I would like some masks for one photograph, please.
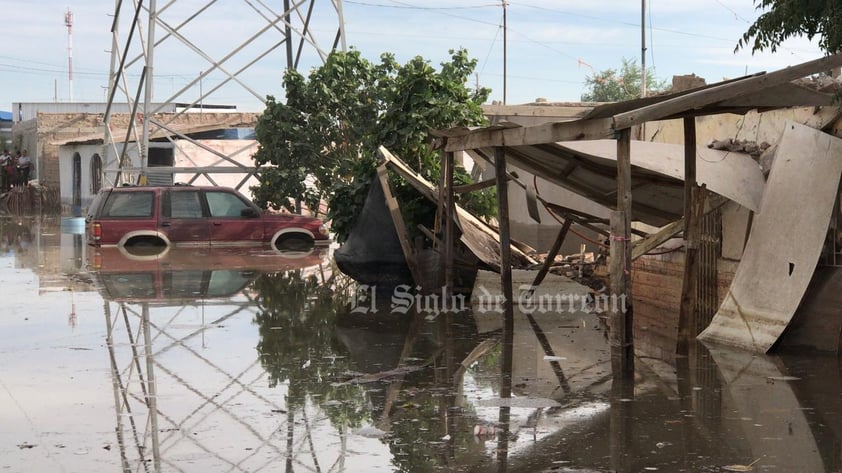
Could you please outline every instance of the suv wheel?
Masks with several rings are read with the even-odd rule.
[[[296,252],[307,251],[313,248],[314,244],[313,238],[308,235],[297,233],[290,234],[285,234],[278,237],[275,243],[276,248],[281,251],[292,251]]]

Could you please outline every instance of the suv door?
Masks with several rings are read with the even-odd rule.
[[[210,238],[212,246],[250,246],[262,244],[263,236],[263,222],[255,208],[243,198],[235,193],[221,189],[219,190],[206,190],[205,192],[210,218]]]
[[[164,191],[162,197],[161,218],[159,223],[161,231],[166,234],[171,242],[180,246],[207,246],[210,240],[208,224],[203,207],[199,190],[187,188],[183,189],[174,188]]]

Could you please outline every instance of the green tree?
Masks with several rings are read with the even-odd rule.
[[[265,207],[295,209],[295,202],[302,201],[315,210],[323,200],[328,206],[327,216],[338,241],[345,239],[362,207],[378,161],[377,147],[385,146],[405,160],[428,179],[437,180],[439,153],[435,148],[429,130],[463,126],[483,125],[485,121],[481,106],[491,92],[486,88],[471,90],[466,86],[477,64],[464,49],[451,52],[451,61],[442,63],[439,72],[419,56],[400,66],[392,54],[382,54],[379,65],[369,62],[356,50],[332,53],[324,65],[312,71],[307,79],[295,70],[286,71],[283,81],[286,94],[286,104],[268,96],[266,109],[258,121],[256,131],[259,148],[253,158],[260,168],[260,184],[252,189],[257,204]],[[480,215],[488,215],[493,207],[493,199],[472,196],[469,200]],[[396,193],[409,210],[421,206],[407,201],[407,186],[397,185]],[[407,214],[410,229],[420,220]],[[467,173],[461,172],[457,181],[467,181]]]
[[[634,60],[628,60],[623,57],[620,70],[612,69],[607,69],[589,76],[585,80],[587,91],[581,95],[581,100],[587,102],[616,102],[640,98],[641,88],[641,69]],[[665,91],[668,86],[666,81],[657,79],[654,74],[654,70],[647,70],[646,81],[647,91],[654,93]]]
[[[751,46],[752,52],[769,49],[774,53],[782,42],[792,37],[805,36],[810,39],[820,35],[819,46],[828,53],[834,53],[842,50],[842,4],[837,0],[754,0],[756,9],[764,11],[743,35],[734,51]]]

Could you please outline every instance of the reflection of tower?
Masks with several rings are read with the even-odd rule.
[[[65,24],[67,28],[67,42],[68,58],[69,100],[71,103],[73,100],[73,72],[72,49],[72,34],[73,14],[69,7],[65,15]]]
[[[135,8],[127,8],[127,2],[116,0],[112,24],[111,69],[104,123],[104,150],[107,157],[105,165],[107,183],[130,182],[145,174],[148,166],[156,165],[156,174],[173,172],[171,163],[160,164],[158,155],[150,162],[149,129],[168,133],[187,143],[202,145],[179,131],[174,122],[183,114],[194,109],[204,110],[222,102],[261,111],[267,95],[280,96],[277,89],[284,69],[310,68],[323,62],[332,50],[346,48],[341,0],[310,0],[274,2],[241,2],[235,6],[228,2],[193,2],[191,6],[170,9],[171,1],[159,9],[156,0],[136,3]],[[112,137],[112,132],[127,126],[122,123],[111,126],[112,114],[118,104],[125,104],[131,118],[127,129]],[[242,166],[233,157],[251,155],[256,150],[235,150],[229,155],[221,155],[220,164]],[[139,168],[129,168],[126,156],[135,155],[139,157]],[[152,116],[163,111],[175,114],[166,118]],[[262,76],[264,85],[271,76],[263,90],[257,85]],[[247,177],[253,175],[251,168],[244,168]],[[172,155],[183,155],[175,150]]]
[[[229,299],[206,300],[205,305],[221,315],[197,327],[184,322],[198,319],[200,307],[180,300],[176,303],[151,301],[133,303],[104,301],[104,311],[115,408],[116,433],[122,471],[183,471],[186,463],[197,471],[269,471],[268,466],[284,462],[304,471],[319,471],[318,457],[328,456],[332,465],[343,465],[347,454],[344,430],[331,435],[341,440],[341,448],[335,453],[316,452],[312,431],[327,432],[330,422],[326,416],[309,419],[306,409],[288,409],[277,389],[266,386],[266,374],[258,359],[232,358],[230,352],[222,345],[203,347],[199,337],[207,330],[234,323],[238,317],[251,321],[254,316],[253,302],[244,295]]]

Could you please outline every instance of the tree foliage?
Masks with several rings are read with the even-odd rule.
[[[806,36],[809,40],[820,35],[819,46],[828,53],[839,52],[842,48],[842,3],[838,0],[754,0],[756,9],[764,11],[743,35],[734,51],[751,46],[752,53],[768,49],[775,52],[780,44],[791,37]]]
[[[615,102],[641,98],[641,69],[634,60],[628,60],[623,57],[620,70],[608,69],[595,73],[585,79],[587,91],[581,95],[581,100],[588,102]],[[657,79],[654,74],[654,70],[647,70],[646,81],[647,90],[654,93],[666,90],[668,86],[666,81]]]
[[[355,50],[331,53],[324,65],[311,71],[308,79],[295,70],[286,71],[283,81],[287,100],[284,104],[268,96],[266,109],[258,121],[255,132],[260,146],[253,158],[260,169],[260,184],[252,189],[258,206],[294,210],[298,200],[315,210],[326,201],[332,230],[340,242],[345,239],[362,207],[378,161],[377,149],[382,145],[394,152],[426,177],[434,181],[438,178],[440,152],[434,149],[429,130],[483,124],[485,120],[481,107],[490,91],[484,88],[473,90],[466,86],[477,64],[463,49],[451,52],[451,61],[442,63],[439,72],[420,56],[401,66],[391,54],[383,54],[378,65],[368,61]],[[471,201],[479,202],[473,210],[484,216],[493,208],[492,201],[474,196]],[[408,190],[399,185],[395,192],[401,199]],[[418,221],[409,215],[410,229]],[[407,201],[405,207],[412,211],[414,204]],[[460,177],[463,182],[467,175],[461,172]]]

